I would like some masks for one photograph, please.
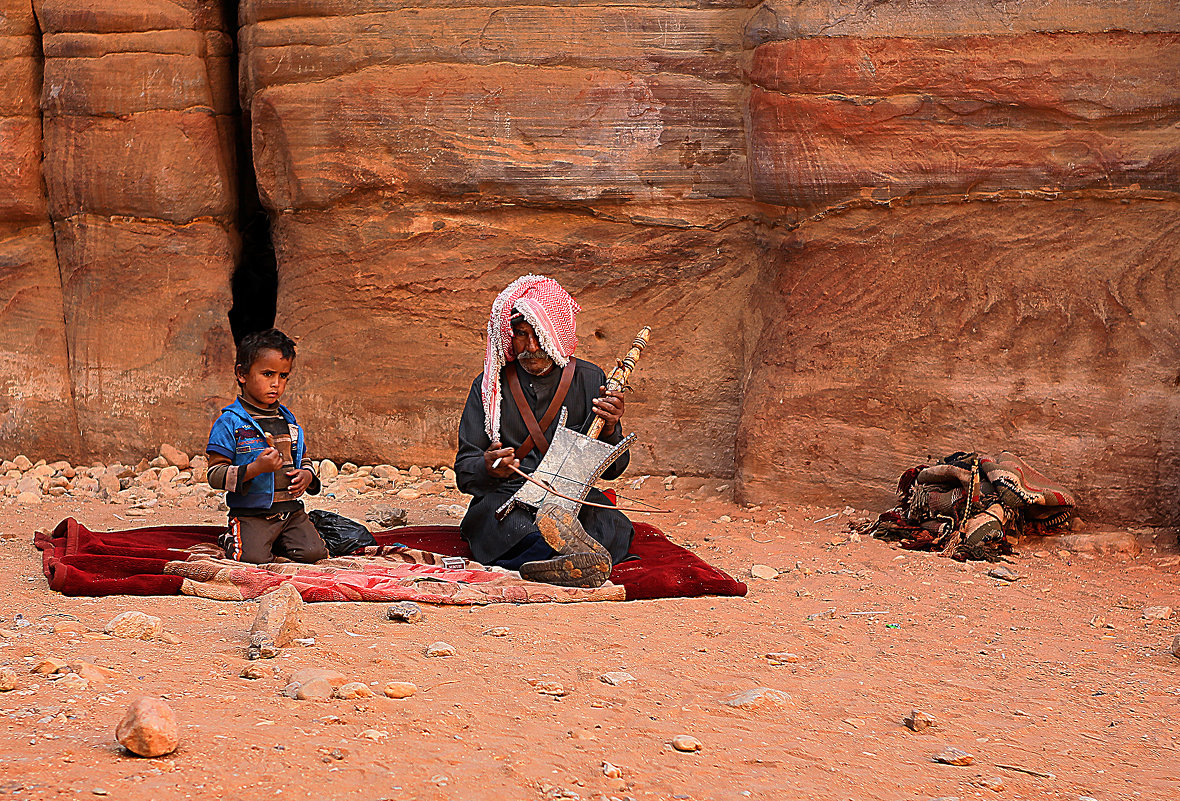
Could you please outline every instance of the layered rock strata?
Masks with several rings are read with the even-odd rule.
[[[56,240],[73,404],[84,452],[101,455],[121,454],[146,443],[172,439],[193,445],[202,440],[231,383],[232,344],[226,319],[234,251],[236,97],[233,90],[232,45],[218,1],[80,3],[38,0],[36,6],[45,57],[40,102],[44,117],[45,179]]]
[[[242,105],[251,109],[259,192],[275,215],[275,242],[280,264],[279,322],[301,338],[299,403],[320,443],[364,460],[390,451],[438,464],[452,459],[458,414],[481,363],[487,310],[498,291],[519,275],[536,271],[562,280],[583,305],[581,356],[609,365],[645,322],[654,325],[653,346],[636,377],[628,418],[647,435],[640,449],[648,469],[731,474],[746,318],[739,310],[748,296],[760,246],[744,217],[748,185],[740,71],[742,4],[694,4],[689,8],[576,4],[564,11],[522,3],[501,6],[307,3],[246,2],[242,5]]]
[[[61,286],[44,182],[41,174],[42,127],[38,101],[42,71],[40,36],[29,0],[3,0],[0,4],[0,443],[17,443],[31,451],[51,454],[76,452],[80,445],[71,396]]]
[[[779,242],[779,258],[765,262],[758,301],[764,326],[747,369],[737,446],[737,485],[746,499],[872,497],[887,504],[892,483],[904,468],[959,450],[1013,450],[1078,492],[1088,515],[1160,523],[1175,520],[1180,468],[1177,310],[1177,248],[1180,244],[1179,21],[1160,3],[1107,4],[1065,1],[1033,4],[767,3],[751,19],[750,167],[753,195],[763,202],[801,207],[814,215]]]
[[[891,0],[575,3],[358,0],[241,0],[236,25],[219,2],[37,2],[39,28],[25,3],[6,0],[0,42],[6,92],[0,112],[0,171],[0,279],[13,299],[0,313],[28,325],[17,332],[0,328],[0,354],[18,374],[0,403],[0,440],[30,448],[29,419],[57,413],[60,451],[121,452],[172,439],[197,449],[212,414],[229,393],[228,277],[236,258],[234,124],[248,125],[259,198],[271,217],[279,269],[278,323],[301,341],[292,397],[318,456],[447,463],[462,400],[481,365],[485,313],[497,291],[522,273],[541,272],[561,280],[582,302],[580,355],[608,365],[643,323],[655,329],[628,407],[637,471],[733,477],[741,499],[887,502],[896,475],[916,462],[956,449],[1013,450],[1078,492],[1092,516],[1147,522],[1175,521],[1168,499],[1180,483],[1176,258],[1180,237],[1180,22],[1173,2]],[[233,36],[237,37],[239,99],[233,98]]]

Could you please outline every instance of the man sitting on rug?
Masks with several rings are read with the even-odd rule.
[[[622,439],[623,396],[619,391],[606,392],[603,369],[572,356],[576,346],[575,318],[580,306],[555,280],[529,274],[511,283],[495,300],[490,318],[484,372],[474,380],[460,421],[455,469],[459,490],[474,496],[460,527],[477,561],[519,571],[525,578],[568,586],[599,586],[608,579],[612,565],[626,559],[634,532],[631,522],[619,511],[583,505],[576,519],[571,515],[537,524],[534,510],[518,505],[501,521],[494,512],[525,483],[513,468],[532,474],[544,455],[529,427],[543,433],[546,449],[557,428],[560,407],[568,409],[567,427],[585,433],[597,416],[605,422],[600,439],[613,445]],[[620,476],[630,460],[625,452],[602,475],[607,480]],[[596,504],[610,504],[604,493],[593,488],[586,500]]]

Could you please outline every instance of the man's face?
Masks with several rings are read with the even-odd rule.
[[[553,361],[541,348],[534,329],[527,321],[522,320],[512,324],[512,346],[516,359],[525,370],[531,374],[540,376],[548,373],[555,366]]]
[[[246,374],[237,373],[237,378],[243,395],[248,402],[260,407],[267,408],[278,402],[284,392],[293,367],[293,360],[284,358],[279,351],[269,348],[261,350]]]

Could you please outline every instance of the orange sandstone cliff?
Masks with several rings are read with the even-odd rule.
[[[1146,523],[1176,522],[1180,466],[1180,12],[1177,2],[1073,0],[820,0],[816,2],[513,2],[354,0],[243,0],[235,4],[205,0],[0,0],[0,447],[48,455],[120,457],[172,442],[199,450],[215,411],[232,396],[230,307],[250,307],[251,213],[264,211],[278,277],[269,288],[278,324],[301,342],[291,399],[319,454],[354,460],[447,463],[460,406],[480,363],[487,309],[496,292],[520,273],[541,272],[561,280],[582,303],[580,356],[609,363],[644,323],[654,330],[628,405],[636,471],[706,475],[734,481],[740,499],[884,503],[901,469],[956,449],[1014,450],[1078,492],[1091,516]]]

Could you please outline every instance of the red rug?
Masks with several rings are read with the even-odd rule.
[[[51,589],[72,596],[139,595],[179,595],[182,577],[163,573],[166,562],[184,560],[190,555],[187,549],[197,545],[215,545],[222,526],[160,526],[109,532],[93,532],[72,518],[65,519],[51,532],[37,532],[34,545],[43,552],[43,567]],[[709,595],[745,596],[747,587],[666,538],[655,527],[638,522],[631,551],[641,558],[615,566],[610,581],[625,588],[627,600]],[[397,544],[441,554],[470,558],[471,554],[457,526],[410,526],[374,535],[379,545]]]

